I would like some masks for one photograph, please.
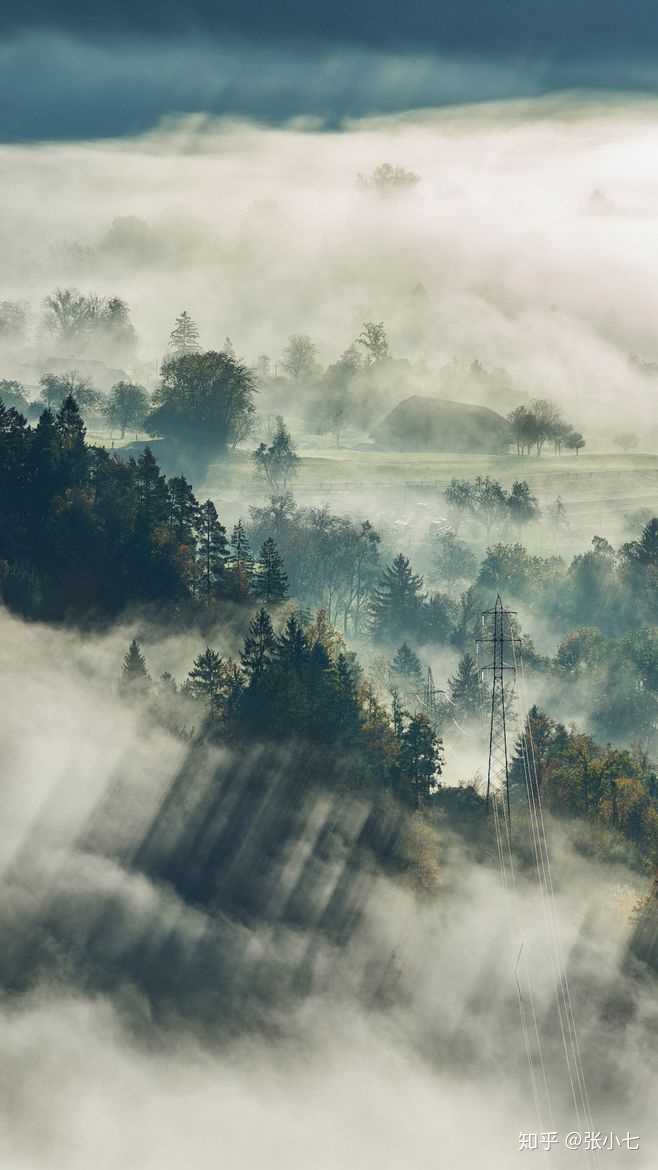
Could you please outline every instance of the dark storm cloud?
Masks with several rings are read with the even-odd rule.
[[[321,126],[336,127],[349,118],[459,103],[527,97],[570,88],[643,90],[655,93],[658,67],[629,57],[603,63],[592,60],[556,63],[544,58],[437,54],[430,51],[397,53],[361,48],[279,46],[198,38],[84,41],[59,33],[40,32],[10,37],[0,44],[0,141],[61,140],[123,136],[150,129],[166,115],[196,112],[252,118],[272,125],[300,117],[314,118]]]
[[[331,127],[347,118],[454,103],[532,96],[566,88],[656,90],[658,34],[654,0],[485,0],[410,0],[364,0],[309,4],[300,0],[196,0],[184,5],[167,0],[91,5],[74,0],[35,0],[23,6],[0,5],[0,141],[122,136],[148,129],[169,114],[203,112],[244,116],[273,124],[308,115]]]
[[[10,41],[0,48],[0,138],[6,141],[41,138],[64,139],[131,134],[152,127],[163,115],[202,111],[214,114],[236,114],[275,124],[301,115],[316,118],[326,125],[336,125],[347,117],[448,103],[516,96],[541,90],[545,70],[538,66],[524,68],[522,75],[509,62],[456,61],[427,54],[394,55],[359,49],[297,52],[289,48],[274,49],[234,42],[230,45],[204,44],[198,40],[119,44],[81,42],[56,34],[35,34]]]
[[[654,0],[437,0],[334,0],[330,3],[305,0],[190,0],[183,5],[173,0],[119,0],[107,5],[91,5],[82,0],[33,0],[22,6],[6,4],[0,17],[0,29],[7,31],[47,28],[90,36],[114,32],[155,36],[173,35],[187,29],[221,36],[231,34],[267,42],[289,38],[399,49],[419,47],[440,52],[512,53],[536,53],[574,57],[600,53],[638,50],[647,52],[658,44],[658,30]]]

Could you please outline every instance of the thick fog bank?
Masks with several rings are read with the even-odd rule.
[[[30,300],[38,345],[40,301],[56,284],[121,296],[129,302],[140,341],[140,375],[154,377],[176,314],[185,306],[199,323],[203,345],[220,348],[228,334],[240,355],[254,362],[261,353],[277,362],[291,333],[310,333],[323,364],[336,360],[367,319],[386,322],[393,356],[421,364],[405,390],[434,392],[437,371],[452,359],[507,371],[518,396],[548,394],[563,402],[576,423],[597,425],[623,402],[628,423],[646,418],[653,385],[628,356],[655,361],[656,284],[650,265],[658,226],[658,155],[653,101],[601,101],[556,98],[360,120],[333,134],[295,125],[280,130],[198,116],[165,123],[156,133],[117,142],[2,147],[1,244],[3,260],[2,297]],[[420,176],[414,187],[383,194],[356,182],[386,159]]]
[[[198,836],[201,851],[266,763],[257,753],[238,761],[225,749],[199,753],[121,701],[115,689],[126,630],[83,643],[71,634],[24,625],[1,615],[2,893],[0,923],[3,1035],[0,1074],[5,1090],[0,1129],[0,1163],[16,1170],[86,1170],[90,1163],[108,1169],[315,1167],[324,1170],[444,1166],[504,1170],[517,1161],[520,1130],[576,1130],[556,1019],[556,967],[545,931],[541,892],[529,872],[507,896],[494,869],[477,858],[445,828],[414,829],[427,878],[421,884],[383,875],[358,845],[367,810],[359,800],[308,792],[295,813],[282,866],[249,853],[286,793],[286,757],[266,766],[272,780],[242,826],[230,869],[221,868],[211,904],[185,896],[187,875],[162,869],[168,850],[173,856],[210,792],[222,798]],[[657,1151],[653,1104],[657,1085],[655,985],[629,953],[633,908],[643,884],[621,867],[602,869],[575,856],[559,833],[554,839],[555,907],[596,1127],[640,1134],[640,1152],[606,1153],[606,1166],[654,1167]],[[542,1055],[549,1090],[533,1101],[518,991],[538,1015],[532,1067]],[[245,906],[234,889],[252,880],[254,867],[268,871],[267,889]],[[586,1156],[554,1149],[551,1165],[587,1164]],[[182,775],[186,785],[182,803],[170,801]]]

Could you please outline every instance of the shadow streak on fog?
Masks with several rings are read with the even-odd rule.
[[[519,1023],[514,972],[520,941],[528,957],[557,1129],[573,1129],[556,1016],[555,985],[543,930],[539,893],[530,875],[522,879],[509,907],[494,872],[445,829],[417,838],[438,868],[438,881],[423,893],[382,873],[371,845],[406,830],[389,809],[373,827],[373,809],[358,799],[291,790],[290,758],[258,747],[237,759],[228,749],[188,747],[118,701],[114,681],[124,642],[116,633],[81,642],[72,634],[28,626],[2,615],[3,806],[0,974],[4,985],[2,1079],[6,1090],[0,1141],[0,1162],[17,1170],[77,1170],[90,1165],[127,1168],[212,1167],[402,1167],[507,1167],[516,1159],[519,1131],[538,1129]],[[557,907],[597,1126],[643,1135],[633,1166],[655,1165],[655,991],[628,952],[628,904],[639,891],[633,875],[584,863],[556,834]],[[608,1165],[625,1165],[622,1153],[606,1155]]]

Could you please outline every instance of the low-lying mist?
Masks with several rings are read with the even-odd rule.
[[[363,801],[318,791],[301,793],[287,828],[286,849],[275,858],[264,848],[288,783],[286,756],[234,758],[229,747],[195,746],[155,726],[138,703],[121,701],[116,687],[127,626],[90,639],[1,616],[3,806],[2,867],[3,1101],[0,1162],[14,1170],[105,1168],[317,1167],[321,1170],[446,1166],[507,1168],[517,1160],[520,1131],[579,1129],[572,1114],[556,1016],[556,978],[543,928],[542,897],[531,867],[521,872],[514,894],[504,892],[491,855],[438,821],[432,827],[398,810],[395,831],[413,839],[416,871],[394,877],[379,867],[363,833],[370,811]],[[557,825],[552,831],[557,914],[596,1128],[640,1135],[640,1150],[606,1153],[606,1165],[655,1166],[655,997],[630,952],[632,908],[645,888],[636,873],[583,860]],[[524,1001],[534,1005],[547,1081],[538,1112],[531,1093],[516,981]],[[587,1156],[554,1148],[551,1164],[587,1164]],[[169,643],[173,666],[183,661],[188,650],[182,641]],[[195,897],[199,872],[210,877],[211,897]],[[251,791],[248,822],[241,808],[246,789]]]
[[[275,364],[292,332],[312,335],[323,365],[336,360],[368,319],[385,321],[393,354],[419,364],[410,385],[435,393],[437,369],[454,358],[507,370],[518,396],[549,395],[563,404],[578,425],[596,428],[615,412],[622,391],[629,426],[647,419],[652,385],[628,356],[655,359],[656,291],[647,262],[658,226],[658,183],[653,103],[643,99],[599,100],[565,97],[366,119],[348,124],[338,132],[318,131],[308,124],[276,129],[201,116],[167,120],[158,130],[131,140],[2,147],[2,297],[30,300],[37,337],[41,298],[57,284],[124,298],[130,305],[140,341],[140,360],[155,376],[175,317],[185,306],[199,323],[203,346],[219,348],[228,334],[240,355],[252,362],[265,352]],[[386,160],[413,170],[421,179],[412,189],[383,195],[355,181]]]

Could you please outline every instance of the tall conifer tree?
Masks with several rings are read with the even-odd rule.
[[[254,593],[268,605],[284,600],[288,591],[288,580],[284,565],[274,540],[270,537],[264,543],[261,549],[259,560],[254,573]]]

